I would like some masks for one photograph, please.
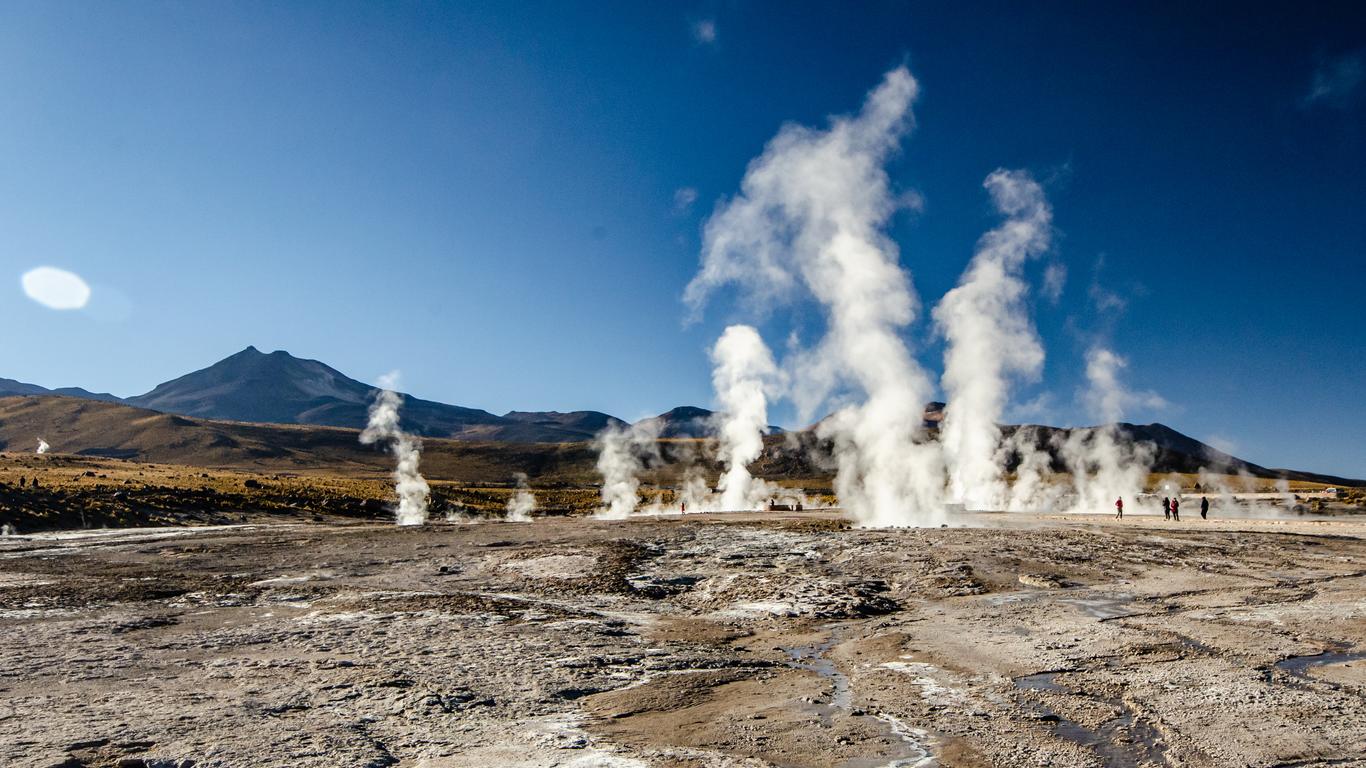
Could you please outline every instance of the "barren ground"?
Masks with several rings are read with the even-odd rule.
[[[1271,766],[1366,764],[1366,520],[1198,521],[981,515],[968,527],[922,530],[846,530],[839,521],[813,515],[735,516],[599,521],[577,518],[400,529],[387,525],[278,525],[140,530],[0,539],[0,765],[29,766],[748,766]]]

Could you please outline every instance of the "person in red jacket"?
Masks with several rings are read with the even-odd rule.
[[[1118,497],[1115,503],[1116,511],[1116,519],[1122,519],[1123,515],[1123,502],[1122,497]]]

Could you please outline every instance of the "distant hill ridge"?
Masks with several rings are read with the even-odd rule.
[[[210,366],[157,385],[150,392],[126,398],[74,388],[50,389],[9,379],[0,379],[0,395],[59,395],[124,404],[155,411],[206,419],[276,424],[292,424],[363,428],[377,388],[351,378],[320,361],[295,357],[284,350],[266,353],[251,346]],[[546,412],[512,411],[501,416],[485,411],[403,395],[402,424],[405,429],[421,436],[465,440],[516,442],[578,442],[588,440],[609,425],[626,425],[625,421],[599,411]],[[670,436],[697,437],[704,435],[712,411],[690,407],[674,409],[659,416]]]
[[[212,365],[160,384],[145,394],[124,398],[74,387],[50,389],[9,379],[0,379],[0,396],[61,396],[144,408],[140,420],[150,411],[208,420],[363,429],[377,388],[351,378],[320,361],[298,358],[285,351],[264,353],[251,346]],[[404,428],[423,437],[470,441],[518,443],[577,443],[589,440],[608,425],[623,426],[628,422],[598,411],[545,412],[511,411],[500,416],[487,411],[420,399],[405,394],[402,421]],[[1119,428],[1131,441],[1152,443],[1157,449],[1157,471],[1194,471],[1202,466],[1221,467],[1265,477],[1309,474],[1266,468],[1229,455],[1161,424],[1124,425]],[[648,419],[659,421],[659,436],[668,439],[700,438],[712,434],[713,411],[683,405]],[[936,426],[943,404],[930,403],[926,411],[927,426]],[[1051,427],[1006,427],[1008,432],[1020,428],[1040,429],[1041,438],[1067,430]],[[770,434],[783,431],[777,427],[770,427]],[[104,418],[116,419],[111,411]]]
[[[6,378],[0,378],[0,396],[19,395],[52,395],[74,397],[109,402],[124,402],[120,397],[107,393],[96,393],[77,387],[66,387],[54,389],[48,389],[37,385],[29,384]]]
[[[38,436],[48,441],[54,452],[138,461],[266,471],[318,470],[388,473],[392,460],[382,448],[359,444],[356,429],[311,425],[287,425],[201,419],[141,409],[129,405],[62,396],[30,395],[0,397],[0,451],[33,452]],[[520,471],[540,481],[590,484],[599,480],[595,468],[596,452],[588,441],[556,443],[433,439],[425,440],[422,467],[430,479],[504,483]],[[765,451],[752,469],[761,477],[799,481],[830,477],[829,462],[812,456],[829,448],[808,431],[765,439]],[[1163,426],[1119,424],[1117,429],[1131,439],[1156,440],[1155,472],[1191,472],[1209,463],[1201,444]],[[663,454],[675,457],[658,471],[657,481],[677,484],[686,461],[701,461],[713,478],[722,469],[713,458],[686,447],[671,451],[665,441]],[[1364,486],[1365,482],[1308,473],[1266,469],[1231,458],[1230,470],[1244,469],[1254,476]],[[1056,436],[1066,437],[1069,430],[1050,427],[1025,427],[1037,431],[1041,446]],[[1202,453],[1184,453],[1183,447]]]

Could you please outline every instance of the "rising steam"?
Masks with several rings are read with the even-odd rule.
[[[793,298],[800,287],[824,307],[828,326],[825,338],[800,361],[802,390],[795,393],[805,413],[843,391],[860,401],[843,406],[820,425],[819,434],[833,441],[837,466],[836,491],[844,507],[863,525],[899,525],[936,522],[942,514],[942,465],[937,447],[923,440],[922,409],[932,393],[931,380],[902,343],[901,332],[913,319],[919,305],[885,228],[900,202],[892,192],[884,166],[912,125],[911,107],[919,88],[904,66],[890,71],[855,116],[834,118],[826,130],[786,125],[747,169],[739,195],[715,212],[705,226],[701,269],[686,289],[685,300],[696,315],[717,286],[738,282],[759,302]]]
[[[364,445],[387,441],[396,461],[394,476],[396,493],[399,499],[396,521],[398,525],[422,525],[427,519],[430,488],[419,471],[421,444],[419,439],[400,429],[400,415],[402,396],[396,392],[399,373],[391,372],[378,381],[380,387],[370,408],[368,422],[359,439]]]
[[[511,522],[528,522],[532,521],[531,514],[537,507],[536,499],[529,489],[528,480],[526,473],[517,472],[515,476],[517,485],[514,494],[510,497],[506,506],[506,521]]]
[[[594,515],[602,519],[626,519],[641,502],[638,494],[640,482],[638,475],[649,458],[658,458],[658,438],[661,425],[657,419],[646,419],[629,426],[610,424],[595,437],[595,446],[598,452],[597,469],[602,477],[601,496],[603,505]]]
[[[755,328],[747,325],[732,325],[725,330],[712,349],[713,384],[721,411],[718,415],[720,455],[726,468],[717,485],[721,493],[718,509],[728,511],[753,509],[769,495],[768,484],[752,477],[748,466],[759,457],[763,448],[763,435],[767,428],[767,390],[771,390],[778,375],[778,370],[771,353]]]
[[[1021,275],[1024,262],[1048,249],[1052,214],[1041,188],[1026,172],[997,170],[984,183],[996,207],[1007,220],[981,238],[975,255],[956,288],[945,295],[933,312],[937,327],[946,339],[943,381],[947,404],[940,434],[948,472],[950,499],[971,509],[1000,509],[1010,503],[998,453],[1001,441],[999,422],[1007,405],[1012,378],[1036,379],[1044,360],[1044,350],[1034,328],[1025,299],[1028,288]],[[1037,459],[1026,470],[1036,470]]]
[[[1121,383],[1120,374],[1127,365],[1126,359],[1103,346],[1095,345],[1086,354],[1087,387],[1082,398],[1094,416],[1100,419],[1102,426],[1074,430],[1058,449],[1072,476],[1075,496],[1073,512],[1113,512],[1115,499],[1122,497],[1130,507],[1143,489],[1154,457],[1151,444],[1136,444],[1121,437],[1117,425],[1123,418],[1127,409],[1136,404],[1160,405],[1162,401],[1156,394],[1132,392]]]
[[[41,437],[37,439],[37,448],[36,453],[41,455],[47,453],[50,449],[50,445]]]

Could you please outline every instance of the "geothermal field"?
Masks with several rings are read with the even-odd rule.
[[[1262,498],[1220,500],[1209,517],[1021,512],[948,512],[932,527],[860,527],[843,509],[682,514],[672,509],[689,485],[639,489],[649,503],[618,520],[599,506],[603,488],[564,480],[464,484],[433,478],[422,495],[425,524],[394,525],[403,498],[380,469],[284,474],[48,454],[0,454],[0,512],[21,530],[0,539],[1,764],[20,766],[810,766],[1292,766],[1366,764],[1366,520],[1355,495],[1324,504],[1321,484],[1295,482],[1301,513]],[[1211,476],[1160,475],[1152,483],[1190,486]],[[792,488],[785,498],[834,499]]]
[[[1345,472],[1358,455],[1360,339],[1323,341],[1359,321],[1311,323],[1355,302],[1332,299],[1338,271],[1319,270],[1312,308],[1284,328],[1266,325],[1297,292],[1281,285],[1325,250],[1301,244],[1337,217],[1305,197],[1273,208],[1234,201],[1235,216],[1193,214],[1200,236],[1112,246],[1185,255],[1181,271],[1143,265],[1110,285],[1103,254],[1076,269],[1088,298],[1064,296],[1064,201],[1084,207],[1092,193],[1067,194],[1072,151],[1050,144],[1047,173],[990,165],[942,144],[910,158],[942,173],[969,166],[927,199],[900,166],[922,91],[907,62],[882,73],[854,111],[807,124],[776,122],[709,161],[736,163],[708,215],[693,212],[697,188],[681,187],[651,215],[630,177],[674,189],[660,163],[615,156],[630,135],[682,121],[662,108],[591,128],[488,116],[468,145],[402,155],[488,105],[534,103],[538,120],[609,108],[619,98],[596,92],[591,76],[556,98],[539,83],[524,93],[500,80],[521,74],[522,47],[557,63],[562,54],[533,35],[521,40],[527,18],[494,53],[444,65],[438,30],[480,24],[422,22],[412,41],[369,18],[366,39],[403,42],[384,61],[411,61],[432,83],[385,77],[362,67],[331,90],[266,63],[267,89],[233,80],[193,84],[194,95],[248,92],[262,104],[290,104],[270,125],[271,166],[315,162],[273,182],[237,170],[139,171],[136,180],[96,184],[130,194],[156,179],[175,179],[169,198],[261,207],[191,215],[162,200],[71,225],[90,193],[65,175],[8,196],[62,199],[60,229],[139,232],[133,252],[170,242],[175,266],[132,269],[150,327],[130,343],[118,323],[141,323],[131,300],[91,306],[90,316],[112,330],[47,345],[63,362],[118,349],[118,365],[162,370],[227,333],[312,340],[378,372],[400,363],[428,390],[564,403],[562,390],[637,409],[642,401],[695,393],[697,405],[626,419],[593,410],[497,413],[404,392],[398,371],[360,382],[317,360],[249,348],[132,397],[0,379],[0,768],[1224,768],[1366,766],[1366,480],[1248,461],[1238,443]],[[1113,186],[1163,203],[1135,211],[1116,203],[1102,225],[1147,238],[1184,204],[1141,173],[1181,157],[1181,186],[1222,169],[1299,164],[1269,155],[1280,139],[1259,142],[1255,164],[1222,154],[1222,134],[1201,118],[1162,135],[1221,134],[1221,144],[1193,162],[1174,148],[1135,155]],[[443,93],[467,70],[500,92],[447,110],[429,103],[341,110],[317,144],[292,133],[317,109],[275,91],[276,77],[331,95]],[[1089,84],[1062,109],[1030,104],[1025,120],[983,103],[960,117],[1015,157],[1015,133],[1105,99],[1157,106],[1144,90]],[[50,266],[21,278],[29,297],[51,310],[82,310],[104,287]],[[1334,88],[1250,110],[1235,133],[1319,109]],[[675,248],[699,260],[690,281],[670,264],[672,308],[650,293],[661,276],[635,271]],[[757,108],[797,86],[684,108],[706,146],[731,129],[704,130],[704,118],[739,103]],[[179,140],[110,128],[109,153],[182,152]],[[1248,235],[1240,250],[1225,232],[1314,209],[1316,218],[1291,236]],[[696,58],[749,48],[723,46],[713,20],[689,20]],[[489,202],[531,176],[561,191],[550,201]],[[1129,301],[1145,304],[1138,322],[1169,328],[1161,339],[1117,330]],[[352,132],[379,131],[383,169],[367,169]],[[1229,297],[1245,274],[1276,285],[1276,297]],[[253,121],[215,103],[212,122],[236,134]],[[1254,184],[1241,178],[1190,198],[1209,205]],[[142,231],[150,218],[201,223],[202,232]],[[1274,278],[1244,255],[1252,246],[1277,248]],[[563,217],[542,232],[523,222],[542,206]],[[180,117],[170,74],[147,93],[173,93],[161,114]],[[14,322],[36,334],[78,333],[58,323]],[[1336,74],[1355,89],[1364,69],[1356,56]],[[327,223],[327,232],[292,233],[294,218]],[[326,251],[305,274],[294,251]],[[618,170],[566,170],[590,156]],[[271,41],[232,22],[233,40]],[[19,246],[65,252],[34,234]]]
[[[643,516],[622,522],[576,517],[415,527],[329,521],[301,524],[257,516],[243,524],[38,534],[0,540],[0,637],[3,641],[0,762],[18,766],[968,766],[1361,765],[1366,750],[1366,550],[1366,517],[1185,520],[997,513],[965,516],[940,529],[855,529],[834,513]]]

